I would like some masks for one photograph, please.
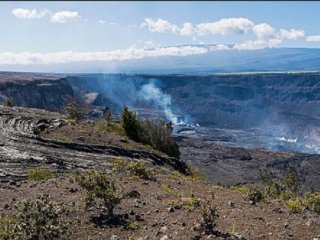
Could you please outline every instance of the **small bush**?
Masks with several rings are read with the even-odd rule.
[[[77,104],[74,101],[69,103],[66,109],[66,112],[68,116],[69,121],[70,120],[72,120],[78,123],[79,122],[83,119],[83,114],[81,110]]]
[[[179,197],[179,199],[173,199],[169,201],[168,200],[168,205],[172,207],[179,208],[183,207],[184,208],[190,211],[194,211],[196,208],[200,206],[200,201],[196,198],[194,194],[191,194],[190,197],[182,197],[182,193]]]
[[[145,120],[140,122],[141,128],[142,128],[140,136],[140,141],[144,143],[149,145],[155,149],[165,153],[169,156],[173,157],[178,158],[180,157],[180,153],[179,148],[177,144],[173,139],[172,137],[172,133],[173,129],[170,123],[168,124],[161,120],[151,120],[147,119]]]
[[[38,181],[50,179],[55,177],[55,174],[51,172],[51,171],[46,168],[40,167],[33,169],[28,172],[27,175],[27,179],[33,181]]]
[[[277,199],[281,197],[285,192],[286,194],[286,189],[284,185],[280,181],[276,180],[272,180],[266,188],[265,193],[266,191],[266,195],[272,198]]]
[[[147,166],[146,162],[140,160],[136,161],[131,161],[123,159],[116,159],[109,165],[114,172],[121,173],[128,173],[134,176],[136,176],[142,179],[151,180],[149,179],[154,179],[154,175],[156,172],[154,168],[148,167]]]
[[[291,192],[296,193],[297,193],[298,189],[298,182],[296,176],[297,175],[293,172],[294,171],[290,169],[285,177],[284,182],[285,185]]]
[[[183,205],[187,210],[192,211],[198,207],[199,205],[200,207],[200,201],[196,198],[194,194],[190,194],[192,195],[188,198],[183,198]]]
[[[15,227],[19,222],[15,217],[9,216],[0,216],[0,240],[4,240],[15,239],[15,230],[14,232]]]
[[[13,107],[13,101],[9,98],[8,98],[4,101],[3,105],[7,107]]]
[[[208,180],[206,175],[199,169],[193,166],[189,165],[187,165],[187,179],[198,182],[207,182],[207,180]]]
[[[314,211],[318,213],[320,213],[320,193],[307,193],[302,201],[303,201],[303,203],[307,209]]]
[[[203,205],[202,208],[202,217],[200,221],[200,224],[203,229],[206,233],[206,234],[210,234],[213,233],[213,232],[216,227],[219,216],[216,206],[210,201],[207,200]]]
[[[249,190],[249,188],[248,187],[240,186],[230,186],[230,189],[235,190],[239,192],[244,194],[248,194]]]
[[[138,176],[139,178],[148,180],[153,179],[153,175],[155,174],[155,170],[152,168],[150,168],[146,167],[146,163],[141,161],[133,161],[128,163],[127,168],[131,175]]]
[[[94,123],[94,129],[99,132],[106,133],[114,133],[118,135],[125,136],[125,134],[124,130],[120,124],[110,122],[104,119],[102,119],[95,122]]]
[[[69,223],[62,218],[62,214],[66,210],[52,202],[49,195],[41,195],[37,197],[36,201],[25,200],[17,204],[15,207],[18,212],[17,218],[19,222],[15,224],[14,232],[17,239],[26,239],[30,240],[37,239],[47,239],[49,240],[60,239],[68,234]]]
[[[122,126],[127,136],[134,141],[143,143],[148,145],[155,149],[160,151],[172,157],[179,158],[180,154],[179,148],[178,146],[171,136],[173,129],[171,123],[167,124],[163,121],[159,120],[139,120],[134,112],[129,111],[125,106],[122,115]]]
[[[127,160],[120,158],[121,159],[116,159],[111,163],[109,165],[112,171],[119,173],[124,172],[126,172],[128,163],[128,160]]]
[[[302,211],[303,210],[303,206],[300,200],[301,199],[290,199],[292,200],[288,200],[285,204],[288,208],[291,213],[298,213]]]
[[[113,212],[114,208],[120,203],[121,199],[119,195],[118,189],[116,188],[115,184],[106,174],[96,171],[91,171],[91,172],[77,176],[76,180],[82,188],[83,187],[86,191],[86,195],[85,200],[86,204],[86,208],[93,207],[102,211],[102,214],[106,214],[106,217],[110,218],[114,215]]]
[[[264,197],[263,193],[259,187],[255,186],[251,187],[249,187],[248,190],[247,195],[249,200],[255,202],[260,202]]]
[[[131,221],[128,227],[130,230],[134,231],[138,229],[138,225],[137,221],[133,220],[134,221]]]

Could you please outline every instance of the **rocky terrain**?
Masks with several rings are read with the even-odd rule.
[[[129,150],[120,145],[108,143],[104,145],[94,144],[84,144],[80,141],[76,142],[67,142],[60,139],[49,139],[41,137],[36,134],[46,129],[54,129],[63,126],[66,122],[66,117],[60,114],[37,109],[19,108],[7,108],[0,105],[0,123],[1,129],[0,136],[0,181],[8,181],[14,179],[24,179],[28,170],[41,165],[45,165],[57,171],[66,172],[76,169],[78,170],[100,168],[107,165],[110,161],[118,157],[134,159],[147,159],[152,162],[159,163],[163,166],[166,162],[171,163],[171,159],[164,155],[151,150],[149,148],[133,145]],[[126,144],[128,149],[130,144]]]
[[[54,202],[61,204],[68,209],[69,213],[62,216],[71,222],[68,236],[62,239],[208,239],[318,239],[320,226],[319,213],[307,210],[295,214],[285,205],[285,201],[280,199],[255,202],[250,201],[245,193],[205,182],[201,176],[186,176],[174,171],[179,161],[154,150],[113,133],[90,132],[86,125],[75,126],[67,124],[65,115],[37,109],[23,108],[9,108],[0,106],[1,141],[0,146],[0,192],[0,227],[4,216],[15,216],[16,212],[14,205],[24,199],[34,200],[39,194],[48,193]],[[258,170],[261,166],[274,170],[289,167],[297,168],[298,178],[306,185],[312,186],[319,170],[311,167],[311,163],[318,160],[315,156],[278,153],[230,148],[214,145],[206,145],[191,138],[179,139],[182,155],[181,159],[207,170],[207,173],[216,184],[220,181],[232,185],[255,181]],[[96,169],[111,174],[122,194],[131,192],[130,197],[123,200],[115,209],[116,216],[121,216],[122,221],[109,223],[99,220],[99,212],[92,210],[86,211],[84,202],[85,190],[74,180],[76,176],[92,169]],[[146,161],[147,166],[155,169],[151,179],[142,179],[136,176],[115,171],[110,164],[118,160],[126,162],[140,160]],[[216,206],[219,216],[216,222],[217,226],[214,234],[203,234],[200,224],[203,208],[208,200]],[[38,167],[46,168],[54,175],[38,181],[26,176]],[[207,163],[208,155],[213,162]]]

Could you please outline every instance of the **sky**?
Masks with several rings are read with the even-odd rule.
[[[0,4],[0,28],[2,29],[0,37],[0,70],[6,70],[6,66],[19,66],[40,65],[45,66],[57,64],[72,64],[80,62],[104,62],[125,61],[150,57],[173,56],[184,56],[196,54],[203,54],[207,51],[247,51],[266,48],[289,47],[320,48],[320,2],[215,2],[188,1],[172,2],[94,2],[58,1],[25,2],[3,1]],[[198,44],[216,44],[212,49],[203,48]]]

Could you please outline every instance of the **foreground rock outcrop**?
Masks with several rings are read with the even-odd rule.
[[[0,125],[1,129],[0,136],[0,181],[8,181],[12,179],[24,179],[28,170],[41,165],[45,165],[60,172],[68,172],[74,169],[81,170],[94,169],[108,169],[108,163],[116,158],[144,159],[160,166],[172,167],[177,160],[167,157],[162,154],[157,154],[153,151],[127,149],[109,145],[94,145],[77,143],[73,143],[56,140],[41,138],[35,133],[47,129],[59,127],[65,123],[65,116],[60,114],[37,109],[23,108],[7,108],[0,105]]]

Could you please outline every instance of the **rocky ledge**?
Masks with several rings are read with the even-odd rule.
[[[47,167],[59,172],[68,172],[75,168],[80,171],[95,168],[108,170],[109,161],[118,158],[143,159],[148,160],[155,164],[171,168],[176,167],[179,161],[154,152],[141,150],[130,150],[110,145],[94,145],[65,142],[57,140],[53,140],[40,137],[37,133],[46,129],[55,128],[60,126],[66,123],[66,117],[60,114],[37,109],[25,108],[7,108],[0,105],[0,124],[1,128],[0,137],[0,181],[6,181],[25,178],[26,174],[30,169],[42,165],[47,165]]]

